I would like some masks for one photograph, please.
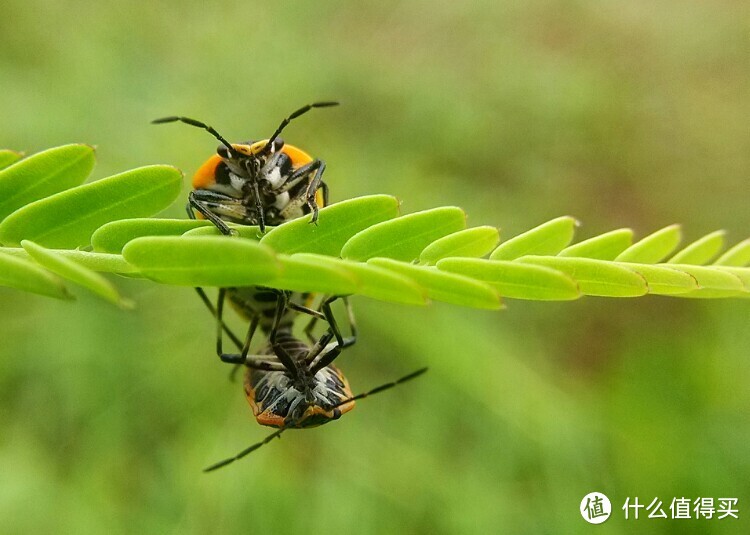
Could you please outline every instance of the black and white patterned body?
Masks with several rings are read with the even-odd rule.
[[[337,419],[354,407],[354,401],[340,404],[353,397],[347,379],[332,363],[316,370],[313,362],[308,362],[308,358],[311,354],[311,347],[293,336],[289,329],[278,333],[276,339],[277,351],[281,350],[293,358],[297,366],[297,378],[287,370],[276,370],[270,371],[248,368],[245,377],[245,392],[257,421],[262,425],[280,428],[302,428],[318,426]],[[326,357],[327,353],[336,349],[336,341],[315,354],[316,361]],[[263,354],[273,357],[274,350],[269,346]]]

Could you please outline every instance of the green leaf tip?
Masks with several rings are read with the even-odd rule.
[[[691,292],[679,295],[679,297],[706,298],[748,296],[748,290],[739,276],[731,271],[718,267],[669,263],[665,265],[671,268],[680,270],[693,276],[697,281],[699,288]]]
[[[558,253],[559,256],[568,257],[582,257],[603,260],[612,260],[626,249],[632,245],[633,230],[625,228],[611,231],[588,239],[569,246]]]
[[[153,215],[170,205],[179,195],[182,184],[182,173],[174,167],[162,165],[153,165],[132,170],[58,193],[20,208],[0,223],[0,242],[6,245],[17,245],[25,238],[48,248],[73,248],[88,245],[94,232],[107,222],[128,217],[145,217]]]
[[[48,249],[54,254],[73,261],[93,271],[115,273],[126,275],[135,275],[136,269],[125,261],[122,255],[116,254],[92,252],[88,251],[63,249]],[[16,248],[0,247],[0,252],[20,258],[27,259],[31,256],[24,248]]]
[[[608,297],[635,297],[647,294],[649,290],[646,280],[642,275],[628,268],[606,261],[584,258],[551,257],[541,256],[525,256],[518,260],[522,262],[549,267],[564,272],[577,281],[580,289],[584,295]]]
[[[661,229],[645,237],[626,249],[613,260],[621,262],[629,262],[645,264],[651,264],[659,262],[668,257],[678,246],[682,239],[682,231],[680,225],[674,224]]]
[[[335,262],[321,261],[320,259],[302,254],[289,255],[279,254],[277,258],[281,265],[280,273],[266,284],[270,287],[301,292],[315,292],[332,295],[348,295],[358,292],[358,279],[344,267]]]
[[[500,244],[490,255],[490,260],[514,260],[527,255],[556,255],[571,243],[575,233],[575,229],[579,224],[577,220],[569,216],[562,216],[547,222],[512,238]]]
[[[691,274],[675,269],[663,264],[658,265],[637,263],[621,263],[617,262],[616,264],[631,270],[639,274],[647,281],[649,294],[658,295],[675,295],[684,294],[699,289],[698,281]]]
[[[71,144],[42,151],[19,161],[0,171],[0,222],[15,211],[35,201],[82,184],[92,171],[95,161],[94,150],[91,146],[80,144]]]
[[[0,170],[1,170],[13,164],[19,160],[23,157],[23,153],[7,149],[0,149]]]
[[[742,283],[747,293],[738,294],[739,297],[743,297],[747,298],[750,297],[750,269],[746,268],[729,266],[712,266],[720,271],[726,272],[731,274],[738,278]]]
[[[672,257],[667,263],[700,265],[707,264],[717,256],[723,248],[726,232],[722,230],[718,230],[700,238],[687,246]]]
[[[477,258],[485,256],[495,249],[500,240],[499,229],[489,226],[481,226],[458,231],[438,239],[429,244],[421,253],[419,259],[422,265],[433,265],[442,259],[452,257],[460,257]]]
[[[368,260],[368,264],[385,268],[409,277],[425,288],[430,299],[463,306],[495,310],[502,308],[502,304],[498,292],[488,284],[465,276],[440,270],[432,266],[420,266],[388,258],[373,258]]]
[[[742,267],[750,265],[750,239],[746,239],[732,247],[724,253],[715,261],[715,265],[735,267]]]
[[[105,278],[94,271],[72,260],[27,240],[23,240],[21,244],[25,251],[42,266],[57,275],[89,290],[100,297],[122,308],[133,308],[134,304],[131,300],[122,298],[113,284]]]
[[[417,282],[406,276],[388,269],[365,263],[351,261],[333,257],[306,253],[299,253],[291,256],[296,259],[306,259],[312,262],[334,266],[344,270],[357,282],[356,294],[380,300],[413,305],[425,305],[427,301],[427,291],[420,286]]]
[[[216,286],[220,287],[249,286],[265,284],[281,275],[282,268],[271,249],[255,241],[236,237],[219,238],[208,236],[173,237],[169,236],[139,237],[127,243],[123,249],[123,255],[126,261],[134,266],[146,277],[164,283],[189,286]]]
[[[91,244],[94,250],[98,252],[119,254],[128,242],[138,237],[151,236],[180,236],[192,229],[203,228],[216,228],[211,222],[202,220],[178,219],[131,218],[113,221],[106,223],[94,231],[91,237]]]
[[[346,242],[341,250],[341,257],[361,262],[376,257],[389,258],[408,262],[417,259],[424,248],[436,240],[450,234],[464,229],[466,225],[466,215],[459,207],[442,207],[406,215],[371,226],[354,235]]]
[[[578,299],[581,295],[577,282],[568,275],[558,270],[542,266],[511,261],[499,261],[469,258],[446,258],[437,263],[438,269],[458,274],[488,283],[498,290],[501,296],[510,298],[530,300],[571,300]]]
[[[319,212],[317,224],[310,224],[311,215],[290,221],[272,229],[261,239],[261,243],[273,248],[276,252],[288,254],[306,252],[339,257],[345,243],[354,235],[377,224],[397,217],[399,213],[399,203],[396,198],[388,195],[373,195],[342,201],[322,208]]]
[[[26,259],[0,252],[0,286],[5,286],[32,293],[64,300],[70,300],[74,299],[60,279],[36,263]]]

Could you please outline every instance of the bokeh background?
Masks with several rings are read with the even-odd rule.
[[[241,389],[215,357],[213,323],[192,290],[118,278],[119,288],[139,303],[136,312],[122,312],[81,292],[73,305],[0,288],[0,531],[4,533],[343,533],[572,533],[591,529],[603,532],[747,533],[750,513],[750,300],[586,299],[569,303],[508,302],[505,312],[486,312],[441,305],[415,309],[356,298],[361,340],[339,360],[357,392],[429,364],[431,372],[411,384],[363,402],[341,421],[316,429],[290,433],[228,469],[205,476],[200,469],[249,445],[269,432],[255,424]],[[374,193],[395,194],[407,212],[448,204],[463,206],[472,225],[497,224],[506,238],[561,214],[581,219],[580,239],[627,225],[642,236],[670,223],[683,223],[687,241],[724,227],[732,244],[750,235],[750,87],[747,4],[739,1],[536,1],[220,2],[103,3],[5,0],[0,11],[0,146],[30,152],[75,141],[98,146],[94,179],[149,163],[174,163],[189,175],[217,146],[207,133],[182,125],[150,126],[153,118],[177,113],[206,120],[232,140],[267,136],[286,114],[309,101],[339,99],[342,107],[312,112],[289,127],[284,138],[327,161],[333,201]],[[741,520],[624,520],[620,508],[627,496],[646,502],[684,497],[739,497]],[[617,511],[605,525],[591,528],[578,514],[579,500],[594,489],[608,494]],[[182,201],[165,215],[183,218]]]

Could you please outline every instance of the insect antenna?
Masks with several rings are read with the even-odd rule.
[[[204,469],[203,472],[210,472],[216,470],[234,462],[249,454],[278,437],[287,429],[294,427],[294,423],[281,428],[269,435],[261,441],[254,444],[234,456],[221,461],[210,466]],[[373,389],[344,400],[331,407],[333,409],[354,401],[376,394],[389,389],[413,379],[425,373],[429,369],[426,367],[420,369],[394,381],[379,386]]]
[[[236,455],[214,464],[204,469],[203,472],[210,472],[223,467],[245,456],[281,435],[289,427],[283,427],[271,434],[261,441],[256,443],[242,451]]]
[[[180,122],[206,130],[211,134],[226,147],[232,156],[236,158],[242,156],[231,144],[212,127],[202,122],[190,118],[179,116],[169,116],[151,121],[152,124],[161,124],[173,122]]]
[[[314,108],[318,108],[336,106],[340,104],[335,101],[327,101],[325,102],[316,102],[305,106],[295,111],[282,121],[279,126],[266,143],[266,144],[260,152],[263,153],[267,152],[272,146],[274,141],[288,124],[293,120]]]
[[[359,400],[364,398],[384,391],[413,379],[423,374],[428,371],[428,367],[424,367],[396,380],[379,386],[366,392],[354,396],[339,402],[331,407],[331,409],[336,408],[351,402]]]

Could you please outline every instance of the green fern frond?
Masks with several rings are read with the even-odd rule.
[[[433,300],[477,308],[501,309],[501,298],[536,300],[574,300],[581,296],[634,297],[646,294],[705,298],[750,297],[750,239],[724,251],[724,231],[713,232],[678,251],[682,229],[673,224],[634,243],[631,229],[617,229],[571,245],[578,222],[570,216],[560,217],[498,244],[500,235],[495,227],[467,228],[463,210],[450,206],[399,216],[399,200],[387,195],[366,196],[337,203],[321,209],[317,225],[310,224],[310,215],[284,224],[261,235],[257,227],[234,225],[236,236],[221,236],[212,224],[202,221],[148,218],[174,201],[179,193],[180,173],[170,166],[148,166],[81,186],[73,184],[70,178],[50,178],[49,168],[31,157],[8,166],[0,175],[10,177],[8,184],[17,184],[17,166],[24,164],[24,174],[44,184],[20,206],[0,222],[0,269],[0,284],[63,299],[69,295],[62,281],[69,280],[120,306],[129,304],[99,272],[108,272],[150,279],[163,284],[194,286],[266,286],[297,291],[362,295],[381,300],[417,305]]]

